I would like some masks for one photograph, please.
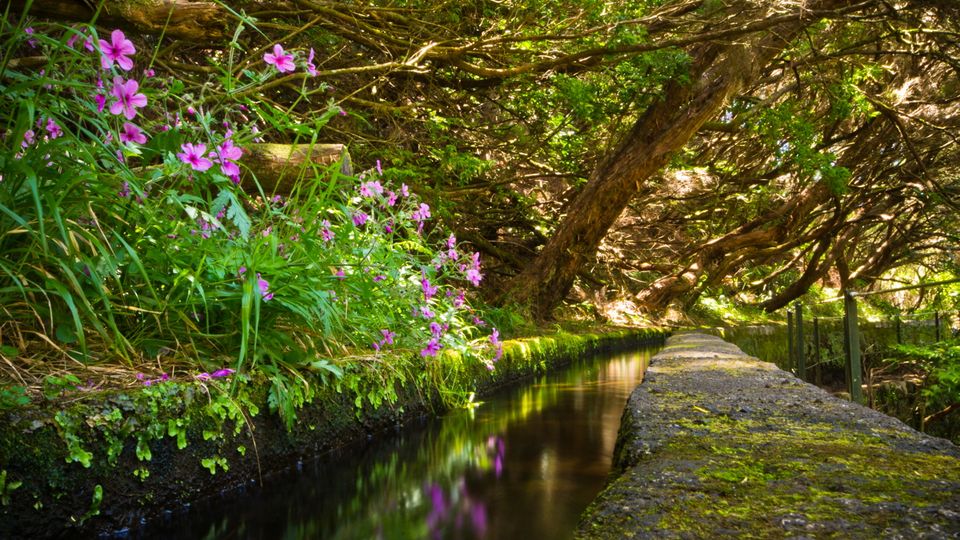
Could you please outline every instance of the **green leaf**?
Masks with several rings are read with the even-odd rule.
[[[141,461],[150,461],[152,458],[152,453],[148,442],[146,436],[140,436],[137,443],[136,448],[136,452],[137,458]]]
[[[66,344],[71,344],[77,342],[77,334],[75,330],[71,325],[63,324],[56,325],[55,335],[58,340]]]

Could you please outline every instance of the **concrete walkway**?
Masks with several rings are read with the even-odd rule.
[[[960,449],[948,441],[923,435],[891,417],[832,396],[769,363],[747,356],[734,345],[704,334],[688,333],[670,337],[665,348],[653,358],[645,380],[633,393],[625,410],[614,460],[615,478],[582,517],[577,538],[960,538]]]

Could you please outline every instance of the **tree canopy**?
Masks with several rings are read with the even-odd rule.
[[[824,280],[838,287],[867,287],[899,267],[918,266],[939,270],[956,268],[960,78],[960,6],[951,1],[923,0],[531,1],[520,0],[335,2],[306,0],[221,3],[166,0],[85,4],[53,0],[22,4],[30,14],[114,24],[143,32],[142,40],[155,46],[154,68],[177,77],[207,104],[255,96],[263,102],[253,120],[267,127],[277,114],[304,119],[302,127],[271,132],[275,143],[308,139],[347,144],[356,163],[382,162],[389,176],[407,183],[438,208],[445,223],[485,254],[487,296],[495,301],[521,303],[545,317],[579,284],[634,299],[641,308],[656,312],[674,303],[690,306],[701,294],[725,294],[773,311]],[[210,80],[243,75],[275,44],[311,51],[316,77],[297,71],[266,82],[251,78],[225,92],[207,92]],[[331,100],[348,111],[312,135],[308,116]]]

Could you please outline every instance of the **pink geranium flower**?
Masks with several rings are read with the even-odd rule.
[[[275,44],[272,53],[266,53],[263,58],[266,63],[275,66],[281,73],[295,70],[295,65],[293,61],[293,55],[285,52],[280,44]]]
[[[119,138],[122,143],[131,142],[139,144],[145,144],[147,140],[146,136],[138,126],[128,122],[124,122],[124,123],[119,134]]]
[[[177,157],[183,162],[189,164],[193,170],[201,172],[207,170],[212,167],[213,163],[204,156],[206,149],[205,144],[201,143],[194,144],[190,143],[186,143],[181,146],[183,152],[177,153]]]
[[[115,61],[122,70],[129,71],[133,66],[133,61],[126,56],[136,53],[133,43],[125,37],[124,33],[121,30],[117,29],[111,33],[111,42],[101,39],[99,41],[101,52],[101,64],[104,70],[109,70]]]
[[[425,348],[420,351],[421,356],[425,357],[432,356],[436,356],[441,348],[441,346],[437,338],[434,337],[429,340]]]
[[[139,85],[137,81],[132,79],[124,81],[123,77],[117,76],[114,79],[114,85],[111,94],[118,100],[111,104],[109,109],[111,114],[118,115],[122,113],[126,119],[131,120],[136,116],[136,108],[141,108],[147,105],[147,99],[144,94],[138,93]]]
[[[215,161],[220,164],[222,173],[232,179],[235,183],[239,183],[239,175],[240,171],[239,166],[233,161],[240,159],[243,154],[242,149],[234,144],[232,140],[228,138],[220,144],[215,152],[211,154]]]
[[[274,298],[274,294],[269,291],[269,282],[261,277],[261,273],[257,273],[257,286],[262,297],[264,301],[268,301]]]
[[[55,139],[63,135],[63,132],[59,125],[51,118],[46,121],[45,129],[47,133],[51,139]]]
[[[311,76],[316,76],[318,72],[317,73],[316,67],[313,62],[315,56],[315,52],[312,47],[309,52],[308,58],[306,64],[306,69],[307,73]]]

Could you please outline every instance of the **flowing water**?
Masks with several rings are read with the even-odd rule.
[[[345,539],[559,539],[571,537],[580,514],[604,486],[609,471],[620,420],[628,395],[641,380],[652,350],[639,351],[576,361],[569,367],[491,396],[476,409],[453,412],[442,418],[421,422],[367,445],[347,449],[267,480],[265,488],[205,505],[147,531],[146,538]]]

